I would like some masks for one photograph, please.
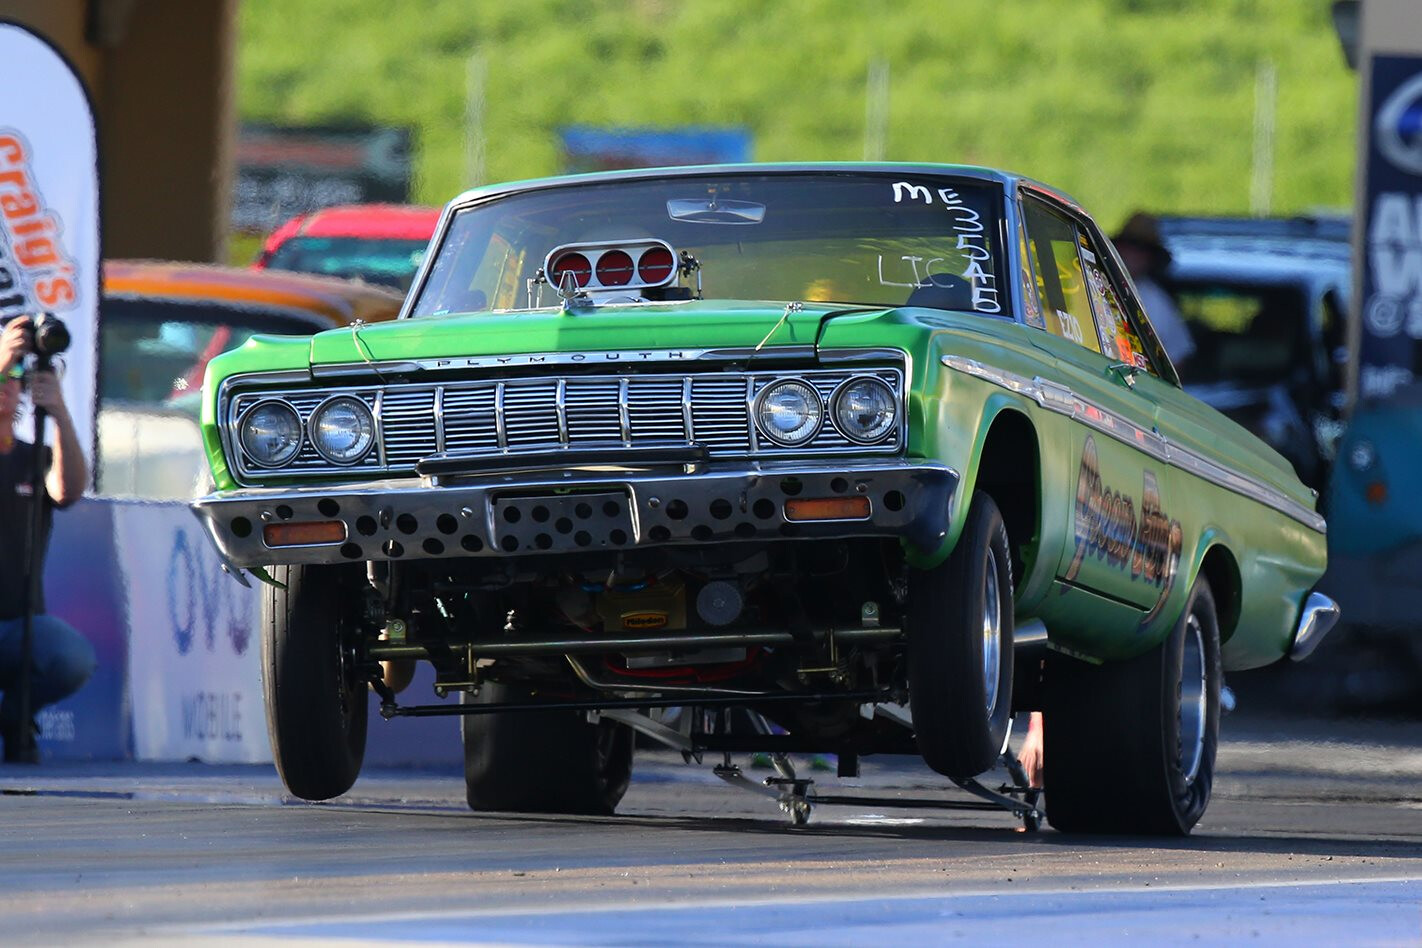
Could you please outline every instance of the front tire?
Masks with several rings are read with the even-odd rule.
[[[1218,737],[1221,673],[1218,618],[1213,594],[1205,577],[1198,577],[1182,614],[1167,640],[1136,659],[1097,666],[1055,654],[1048,668],[1049,705],[1044,716],[1044,777],[1047,821],[1062,832],[1187,836],[1205,812],[1211,794]]]
[[[1013,576],[1006,530],[998,506],[986,492],[974,493],[963,532],[950,557],[936,568],[910,571],[907,616],[909,698],[916,740],[924,760],[937,772],[956,779],[970,778],[993,767],[1006,741],[1011,714],[1013,670]]]
[[[630,784],[634,736],[631,728],[604,719],[591,725],[583,712],[549,710],[468,715],[461,718],[467,800],[471,810],[592,815],[611,815]],[[503,683],[485,683],[472,702],[483,704],[529,701],[527,690]]]
[[[359,775],[365,750],[368,724],[367,684],[355,668],[353,649],[360,630],[350,615],[351,594],[343,580],[352,573],[340,567],[297,565],[273,567],[271,576],[286,588],[265,585],[262,616],[262,678],[270,741],[278,773],[289,792],[303,800],[318,801],[333,798],[348,791]]]

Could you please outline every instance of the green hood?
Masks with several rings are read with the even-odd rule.
[[[785,312],[784,304],[769,302],[694,301],[680,304],[609,306],[570,312],[555,310],[430,316],[373,324],[358,329],[363,354],[357,347],[352,329],[329,330],[312,337],[310,361],[313,365],[459,357],[545,352],[651,349],[693,349],[755,347],[774,330],[766,345],[814,345],[822,317],[848,308],[842,305],[808,304],[777,326]]]

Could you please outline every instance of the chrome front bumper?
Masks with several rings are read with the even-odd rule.
[[[282,564],[602,552],[653,546],[698,545],[740,541],[898,536],[926,554],[938,549],[945,535],[959,474],[945,465],[901,461],[847,464],[832,467],[799,463],[723,466],[711,465],[695,473],[640,471],[567,471],[483,477],[446,485],[419,479],[297,488],[250,488],[212,494],[194,502],[193,509],[229,565],[238,568]],[[785,509],[787,500],[857,497],[869,500],[868,517],[842,520],[792,520]],[[342,524],[342,539],[310,545],[268,545],[269,528],[306,523]]]

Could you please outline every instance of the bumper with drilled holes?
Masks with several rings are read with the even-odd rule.
[[[938,549],[946,530],[959,474],[944,465],[898,459],[890,463],[712,465],[693,473],[569,471],[487,477],[445,484],[419,479],[296,488],[254,488],[215,493],[195,501],[192,508],[229,564],[236,567],[450,557],[573,554],[668,545],[696,545],[746,541],[898,536],[925,553]],[[838,519],[805,519],[837,508],[846,515]]]

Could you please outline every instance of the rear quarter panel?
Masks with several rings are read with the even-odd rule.
[[[1232,421],[1183,392],[1175,392],[1161,399],[1160,428],[1177,454],[1189,453],[1218,468],[1204,473],[1175,459],[1169,469],[1176,495],[1181,498],[1177,513],[1182,529],[1181,573],[1166,613],[1177,617],[1210,549],[1220,546],[1238,570],[1239,590],[1237,617],[1230,614],[1228,596],[1215,591],[1222,613],[1223,663],[1229,671],[1253,668],[1278,660],[1289,648],[1302,601],[1317,582],[1326,565],[1326,535],[1292,515],[1228,485],[1250,480],[1296,511],[1314,511],[1315,499],[1282,457]]]

